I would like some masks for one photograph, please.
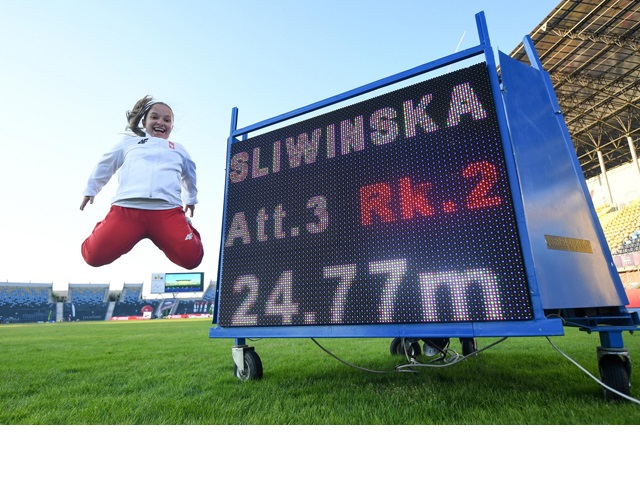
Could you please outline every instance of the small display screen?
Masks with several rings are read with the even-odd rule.
[[[222,245],[220,287],[217,324],[221,326],[340,325],[395,323],[530,320],[533,314],[493,97],[486,65],[480,63],[232,144],[229,158]],[[167,273],[167,287],[181,284]]]
[[[165,283],[164,288],[164,293],[200,292],[203,292],[204,274],[201,272],[197,273],[166,273],[164,279]]]

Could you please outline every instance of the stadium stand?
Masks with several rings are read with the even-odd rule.
[[[624,240],[622,244],[618,249],[616,253],[621,254],[626,254],[636,252],[640,250],[640,229],[636,228],[633,232],[628,238]]]
[[[32,284],[12,283],[6,282],[0,284],[0,323],[20,323],[54,321],[56,317],[56,308],[53,298],[52,284]]]
[[[110,284],[68,284],[68,290],[65,298],[64,292],[53,292],[53,284],[45,284],[0,282],[0,323],[52,322],[69,321],[86,321],[167,317],[209,316],[215,297],[215,282],[212,281],[202,296],[194,298],[167,298],[143,299],[143,284],[124,284],[121,292],[110,292]],[[110,301],[110,296],[120,293],[117,301]]]
[[[204,292],[203,296],[203,300],[214,301],[215,297],[216,289],[216,283],[215,281],[211,281],[206,291]]]
[[[109,306],[109,284],[69,284],[67,301],[64,305],[63,314],[65,320],[106,320]]]
[[[209,314],[215,298],[216,281],[211,281],[209,285],[203,294],[202,297],[193,299],[180,299],[177,306],[172,311],[173,315],[202,315]]]
[[[640,250],[640,200],[636,200],[616,212],[608,212],[600,215],[600,220],[605,236],[608,245],[613,255],[631,253]]]
[[[612,209],[609,205],[598,207],[596,211],[620,278],[630,298],[636,294],[635,290],[640,288],[640,200],[635,200],[627,205]],[[637,303],[640,305],[640,298]]]
[[[142,298],[143,284],[127,284],[125,283],[119,299],[116,303],[112,313],[110,317],[135,317],[144,316],[145,311],[150,312],[152,318],[156,317],[158,307],[162,300],[146,300]]]

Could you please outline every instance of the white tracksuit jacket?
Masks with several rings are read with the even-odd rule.
[[[146,137],[134,136],[126,136],[109,151],[103,155],[90,176],[84,191],[84,196],[96,196],[117,170],[119,185],[117,191],[112,200],[113,204],[130,200],[160,200],[174,206],[193,205],[197,204],[196,166],[182,145],[168,140],[146,135]]]

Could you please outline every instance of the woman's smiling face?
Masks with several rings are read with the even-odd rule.
[[[143,123],[144,128],[150,136],[166,139],[169,137],[173,127],[173,112],[167,105],[160,103],[152,105]]]

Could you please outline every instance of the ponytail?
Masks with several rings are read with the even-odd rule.
[[[145,133],[140,124],[144,122],[149,111],[154,104],[163,103],[154,100],[152,96],[148,95],[137,101],[132,110],[126,112],[126,114],[128,125],[126,129],[131,131],[138,136],[144,137]]]

